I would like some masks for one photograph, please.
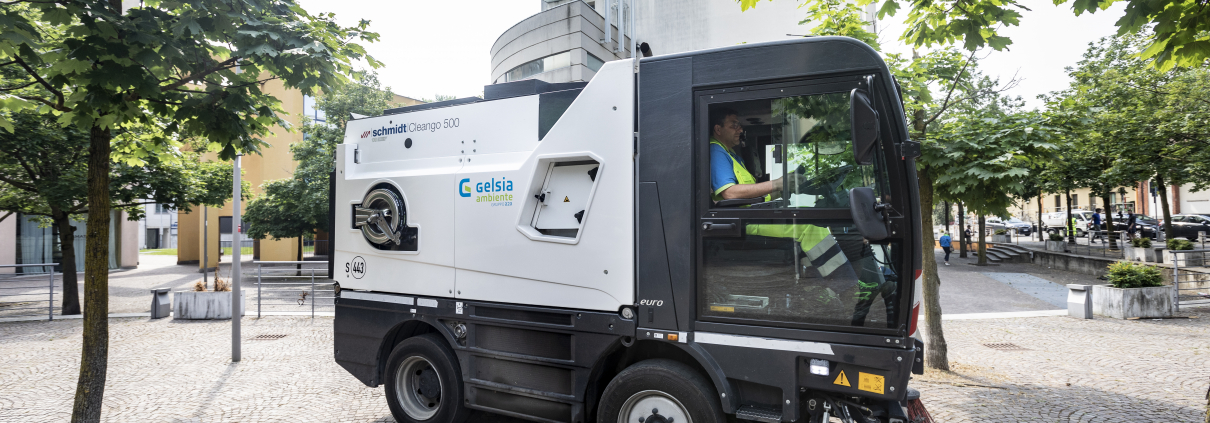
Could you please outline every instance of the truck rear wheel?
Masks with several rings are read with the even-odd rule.
[[[597,416],[597,423],[722,423],[726,421],[718,396],[712,384],[694,369],[682,363],[666,359],[651,359],[634,364],[617,375],[608,385],[603,394]]]
[[[402,422],[460,423],[467,418],[468,410],[463,406],[464,396],[459,365],[456,358],[439,335],[430,333],[405,340],[395,347],[387,362],[385,382],[388,405],[395,420]]]

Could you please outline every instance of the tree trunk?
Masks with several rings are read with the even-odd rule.
[[[945,211],[944,217],[945,221],[945,232],[950,234],[951,214],[950,204],[947,200],[943,202]]]
[[[52,219],[54,226],[58,229],[61,247],[62,296],[61,315],[79,315],[81,311],[79,299],[79,288],[76,263],[76,253],[74,247],[74,228],[70,223],[70,215],[52,207]]]
[[[923,305],[925,317],[924,331],[925,349],[925,363],[928,367],[948,371],[947,345],[944,337],[941,318],[942,312],[939,299],[940,295],[939,290],[940,280],[938,275],[935,254],[936,243],[932,229],[933,225],[933,182],[926,169],[918,173],[921,206],[921,210],[927,210],[931,212],[921,214],[923,233],[922,253],[923,281]]]
[[[965,235],[965,230],[966,226],[965,219],[966,213],[964,209],[964,205],[962,202],[958,202],[958,229],[960,242],[959,251],[959,258],[967,258],[968,248],[967,239]]]
[[[111,131],[94,126],[91,130],[88,165],[88,206],[85,260],[85,280],[83,338],[79,377],[73,407],[72,422],[99,422],[106,377],[108,348],[108,247],[110,224],[110,206],[109,183],[111,163],[110,158]]]
[[[1155,182],[1157,185],[1156,190],[1159,195],[1161,202],[1162,213],[1164,218],[1164,224],[1165,240],[1169,240],[1173,238],[1173,232],[1171,224],[1171,216],[1167,193],[1167,187],[1161,174],[1157,174],[1155,178]]]
[[[1039,239],[1039,241],[1046,241],[1046,238],[1044,237],[1043,222],[1043,194],[1039,191],[1038,200],[1039,198],[1038,209],[1037,228]]]
[[[979,236],[977,245],[978,253],[978,260],[977,264],[981,266],[987,265],[985,236],[986,232],[986,225],[985,216],[980,212],[978,219],[978,234]]]
[[[1114,222],[1112,216],[1112,206],[1109,197],[1110,190],[1107,186],[1101,197],[1104,207],[1105,213],[1101,216],[1105,226],[1105,233],[1106,241],[1110,243],[1110,250],[1116,250],[1119,248],[1118,243],[1115,237],[1115,233]]]
[[[1072,224],[1071,199],[1070,188],[1065,189],[1066,219],[1063,226],[1068,229],[1068,240],[1069,244],[1076,244],[1076,232],[1077,228]]]
[[[297,247],[296,261],[303,262],[303,236],[298,236]],[[301,268],[301,264],[296,264],[296,270],[297,268],[296,276],[302,276]]]

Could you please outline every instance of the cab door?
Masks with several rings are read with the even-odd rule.
[[[849,207],[848,189],[870,186],[882,201],[894,204],[908,200],[893,198],[890,192],[907,192],[902,179],[889,176],[904,172],[894,162],[889,169],[885,156],[886,141],[880,143],[873,164],[857,165],[851,141],[850,94],[855,90],[869,92],[872,78],[862,76],[760,86],[737,87],[698,92],[696,99],[694,147],[696,151],[698,233],[696,329],[738,333],[746,326],[825,330],[879,334],[906,334],[904,312],[912,292],[905,290],[913,276],[903,274],[908,258],[898,237],[872,243],[862,237],[854,226]],[[736,199],[727,190],[744,190],[744,185],[773,189]],[[738,140],[728,138],[737,131],[742,133]]]

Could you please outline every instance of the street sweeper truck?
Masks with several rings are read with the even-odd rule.
[[[909,138],[898,84],[877,52],[857,40],[841,37],[816,37],[608,62],[586,83],[549,83],[534,79],[485,86],[484,96],[411,106],[349,121],[331,182],[332,276],[338,284],[334,328],[334,360],[366,386],[383,386],[391,414],[400,422],[461,422],[475,409],[541,422],[712,423],[730,421],[785,422],[904,422],[916,392],[908,387],[912,373],[922,373],[922,346],[916,333],[921,296],[921,225],[915,160],[920,145]]]

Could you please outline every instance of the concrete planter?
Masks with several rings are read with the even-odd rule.
[[[191,291],[176,291],[173,296],[173,303],[174,319],[201,320],[218,320],[231,318],[231,301],[232,295],[231,291],[221,292],[207,291],[203,292]],[[246,296],[245,291],[241,289],[240,298],[240,312],[241,316],[245,315]]]
[[[1204,253],[1180,254],[1174,254],[1167,251],[1169,250],[1164,250],[1162,254],[1165,256],[1169,263],[1174,263],[1172,259],[1174,255],[1180,256],[1180,261],[1179,263],[1180,267],[1201,267],[1206,265],[1205,261]]]
[[[1135,317],[1144,318],[1154,318],[1171,317],[1173,308],[1172,287],[1168,286],[1141,288],[1117,288],[1107,285],[1094,285],[1093,290],[1093,314],[1122,319]]]
[[[1066,252],[1066,245],[1067,245],[1066,241],[1054,241],[1046,240],[1046,250],[1056,252]]]
[[[1158,249],[1154,247],[1150,248],[1134,247],[1130,245],[1126,245],[1123,250],[1126,260],[1130,261],[1154,263],[1163,262],[1159,259],[1160,255],[1156,250],[1163,251],[1162,247]]]
[[[992,242],[999,243],[1012,243],[1011,238],[1009,235],[1005,234],[1006,235],[993,235],[992,238]]]

